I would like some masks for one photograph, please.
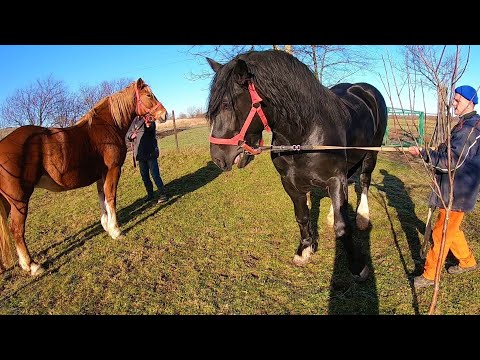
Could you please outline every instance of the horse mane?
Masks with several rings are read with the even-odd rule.
[[[93,120],[99,111],[101,109],[108,105],[113,119],[120,129],[122,124],[122,119],[129,118],[134,108],[134,97],[131,90],[135,83],[134,82],[122,90],[101,99],[84,115],[76,122],[76,125],[80,125],[86,123],[91,126]]]
[[[306,125],[310,124],[322,114],[330,119],[321,118],[321,123],[335,122],[335,119],[345,118],[348,114],[348,110],[333,92],[321,84],[310,69],[294,56],[283,51],[273,50],[265,51],[250,51],[239,55],[220,69],[212,80],[213,85],[208,102],[207,118],[211,121],[220,108],[223,98],[227,94],[232,98],[234,83],[233,71],[239,59],[243,60],[247,65],[248,71],[252,76],[252,80],[261,97],[268,100],[275,114],[274,118],[284,120],[290,125],[294,125],[300,131],[305,130]]]

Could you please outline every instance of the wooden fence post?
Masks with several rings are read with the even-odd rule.
[[[174,132],[175,137],[176,147],[177,151],[179,151],[179,146],[178,144],[177,133],[175,119],[175,114],[173,109],[172,112],[172,116]]]

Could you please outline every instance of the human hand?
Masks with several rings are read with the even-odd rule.
[[[420,155],[420,151],[418,147],[414,146],[412,146],[407,149],[407,150],[410,154],[414,156],[418,156]]]

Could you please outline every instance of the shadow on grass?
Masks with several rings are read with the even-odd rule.
[[[179,198],[204,186],[219,176],[223,172],[210,160],[205,167],[200,168],[193,173],[185,175],[166,184],[167,189],[171,196],[169,201],[161,205],[154,201],[145,202],[144,198],[137,199],[136,201],[126,207],[122,208],[117,211],[117,218],[121,227],[123,232],[127,232],[134,227],[142,223],[150,217],[155,216],[156,213],[166,207],[176,202]],[[46,268],[45,274],[57,272],[64,264],[68,262],[71,256],[66,256],[73,252],[78,255],[77,249],[84,245],[84,243],[101,234],[108,236],[101,225],[100,220],[86,227],[74,234],[66,238],[61,242],[53,244],[43,250],[36,255],[40,258],[45,257],[48,252],[58,247],[60,247],[56,254],[44,261],[42,265]],[[127,227],[122,227],[122,223],[127,223],[135,218],[139,218]],[[156,208],[153,212],[143,216],[144,213],[152,208]],[[37,280],[42,276],[34,278]],[[10,271],[14,268],[12,268],[6,271]]]
[[[413,277],[422,273],[424,261],[420,258],[420,240],[417,232],[424,233],[426,224],[417,218],[415,211],[415,205],[407,191],[402,180],[381,168],[380,173],[384,176],[383,181],[383,185],[373,184],[378,190],[384,192],[387,202],[383,196],[381,200],[390,224],[393,240],[406,276],[409,283],[412,295],[412,305],[416,314],[419,314],[419,310],[418,301],[415,290],[411,281]],[[391,216],[388,212],[388,205],[395,208],[397,217],[405,234],[411,257],[415,265],[414,269],[409,271],[405,256],[402,252],[394,227]]]
[[[355,225],[356,213],[352,206],[349,204],[349,219],[352,226],[352,237],[355,243],[359,245],[366,257],[367,266],[369,267],[370,273],[366,281],[360,284],[355,283],[351,274],[348,268],[348,263],[342,242],[335,242],[335,259],[333,273],[330,282],[330,290],[328,314],[335,315],[346,315],[379,314],[379,306],[375,275],[370,252],[370,233],[372,228],[370,224],[368,229],[361,231],[357,229]],[[320,202],[321,198],[328,198],[328,194],[320,189],[315,189],[311,194],[311,217],[313,230],[316,236],[318,236],[318,225]],[[354,177],[350,182],[355,182],[355,189],[357,193],[357,204],[359,201],[361,192]]]

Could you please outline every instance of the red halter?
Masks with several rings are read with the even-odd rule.
[[[210,136],[209,139],[210,143],[214,144],[225,145],[241,146],[245,150],[253,155],[257,155],[261,153],[261,151],[255,149],[248,145],[244,140],[245,135],[255,115],[257,113],[261,120],[264,125],[264,129],[268,132],[272,131],[271,130],[260,103],[261,103],[262,99],[258,94],[253,83],[249,80],[248,87],[252,102],[252,106],[250,111],[240,132],[240,133],[229,139],[217,138]],[[264,145],[263,144],[263,139],[261,139],[260,146]]]

